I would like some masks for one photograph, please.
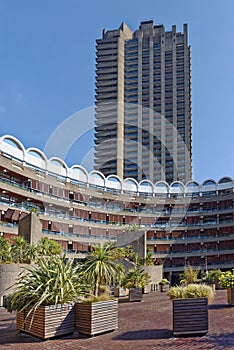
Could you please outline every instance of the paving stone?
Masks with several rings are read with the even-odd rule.
[[[172,334],[172,304],[165,293],[153,292],[144,295],[142,302],[128,302],[123,298],[119,304],[119,327],[116,331],[89,338],[80,335],[76,332],[71,336],[62,337],[43,341],[29,335],[21,333],[16,330],[15,313],[8,313],[4,308],[0,308],[0,350],[62,350],[66,349],[71,350],[127,350],[131,349],[142,350],[195,350],[199,349],[208,350],[218,349],[234,350],[234,307],[230,307],[227,303],[226,290],[218,290],[214,300],[209,307],[209,331],[206,336],[196,337],[185,337],[175,338]]]

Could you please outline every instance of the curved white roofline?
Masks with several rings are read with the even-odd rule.
[[[197,181],[193,180],[188,181],[185,185],[185,187],[189,186],[190,184],[194,184],[200,187],[200,185]]]
[[[214,183],[213,184],[213,185],[217,185],[217,183],[214,179],[208,178],[210,179],[206,179],[202,184],[202,186],[210,186],[205,184],[205,183],[210,182]]]
[[[89,176],[93,176],[91,175],[96,174],[100,175],[101,178],[105,181],[106,178],[105,177],[103,173],[97,170],[92,170],[89,174]]]
[[[142,179],[139,183],[139,185],[143,185],[141,184],[144,183],[144,182],[148,184],[153,188],[154,186],[151,180],[145,179],[143,181]]]
[[[88,173],[86,169],[81,165],[76,164],[74,165],[70,168],[72,170],[77,169],[81,170],[84,174],[85,175],[88,177]]]
[[[122,182],[122,181],[119,176],[114,174],[111,174],[107,176],[107,180],[111,179],[109,178],[114,178],[120,182],[121,184]]]
[[[166,185],[167,188],[168,186],[168,190],[170,186],[166,181],[160,180],[155,183],[155,187],[159,187],[161,186],[157,186],[161,184]]]
[[[43,168],[41,169],[50,171],[52,169],[55,173],[58,171],[55,166],[53,170],[53,165],[57,165],[52,161],[58,162],[61,166],[62,172],[65,176],[71,175],[72,170],[79,169],[84,176],[83,181],[88,181],[91,175],[96,173],[100,175],[103,180],[105,185],[107,180],[112,177],[116,179],[120,183],[122,190],[128,190],[128,184],[133,184],[136,188],[129,186],[129,190],[133,192],[138,191],[142,183],[146,182],[154,189],[155,193],[161,191],[158,191],[162,184],[165,192],[170,193],[173,188],[173,193],[177,187],[172,186],[175,184],[181,185],[177,188],[183,188],[183,192],[187,194],[187,189],[189,184],[193,184],[199,186],[199,189],[196,188],[195,191],[203,191],[203,186],[207,187],[206,183],[209,181],[212,182],[211,186],[215,186],[212,188],[227,188],[229,181],[233,187],[234,180],[230,177],[226,176],[221,178],[218,182],[212,179],[207,179],[201,184],[200,184],[194,180],[190,180],[185,184],[179,181],[175,181],[170,185],[165,181],[162,180],[158,181],[154,184],[149,180],[147,179],[142,180],[138,183],[134,178],[129,177],[123,180],[120,179],[116,174],[112,174],[107,177],[105,177],[103,173],[99,171],[93,170],[88,174],[87,170],[83,166],[75,164],[69,168],[67,165],[61,158],[57,157],[52,157],[48,159],[44,152],[39,149],[32,147],[25,149],[24,145],[16,138],[10,135],[4,135],[0,137],[0,151],[6,152],[13,157],[17,157],[25,161],[26,165],[31,163],[27,163],[27,155],[30,155],[30,151],[37,153],[45,163],[45,169]],[[7,142],[3,141],[7,139],[13,142],[17,147],[7,147]],[[229,180],[226,183],[221,181],[225,179]],[[61,176],[60,171],[57,175]],[[21,151],[22,155],[18,152]],[[113,185],[113,188],[117,187]]]
[[[40,150],[37,148],[31,147],[27,149],[26,150],[26,154],[30,154],[31,151],[38,154],[42,160],[44,160],[47,164],[48,160],[45,154]]]
[[[229,176],[225,176],[221,178],[218,182],[218,184],[227,183],[228,182],[232,182],[233,181]],[[222,180],[223,180],[226,179],[229,181],[222,182]]]
[[[181,188],[184,188],[185,187],[183,183],[180,181],[175,181],[170,184],[171,189],[172,187],[175,188],[174,184],[175,185],[178,184],[183,187]]]
[[[25,154],[25,148],[23,144],[15,137],[10,135],[5,135],[0,138],[1,142],[4,142],[5,139],[8,139],[14,143],[18,148],[19,149]]]
[[[68,171],[68,167],[67,165],[61,158],[57,157],[51,157],[48,161],[51,163],[56,165],[56,163],[59,163],[62,167]],[[55,161],[55,163],[52,162]]]

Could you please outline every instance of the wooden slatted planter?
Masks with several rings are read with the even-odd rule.
[[[22,312],[17,312],[16,319],[17,325],[17,329],[29,334],[33,335],[41,339],[46,339],[67,334],[74,333],[74,316],[75,312],[74,308],[74,304],[63,304],[65,305],[49,306],[43,306],[39,307],[36,311],[31,313],[28,317],[26,317],[30,309],[27,309]]]
[[[227,295],[228,303],[230,306],[234,306],[234,288],[229,287],[228,289],[227,287]]]
[[[109,300],[107,301],[102,301],[86,303],[77,303],[75,307],[75,329],[80,333],[91,336],[114,330],[118,328],[118,300]]]
[[[130,288],[129,291],[129,300],[130,302],[135,301],[141,301],[142,299],[142,288]]]
[[[122,297],[126,296],[126,289],[125,289],[121,287],[117,287],[115,288],[114,289],[114,296],[117,297]]]
[[[177,336],[182,335],[197,335],[206,334],[208,331],[208,302],[207,298],[190,298],[188,299],[177,299],[173,300],[173,335]]]

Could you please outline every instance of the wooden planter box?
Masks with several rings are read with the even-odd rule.
[[[118,300],[109,300],[107,301],[103,301],[87,303],[77,303],[75,307],[75,329],[80,333],[85,334],[91,336],[110,331],[112,331],[118,328]]]
[[[228,303],[230,306],[234,306],[234,288],[230,288],[232,287],[228,288],[227,289],[227,297]]]
[[[142,299],[142,288],[130,288],[129,291],[129,300],[130,302],[135,301],[141,301]]]
[[[72,333],[74,332],[74,316],[75,312],[74,308],[74,304],[63,304],[65,305],[49,306],[42,306],[38,308],[35,312],[32,312],[27,318],[27,315],[30,309],[27,309],[22,312],[17,312],[16,318],[17,328],[19,330],[35,336],[41,339],[47,339],[52,337],[59,336]]]
[[[114,287],[114,296],[117,297],[125,297],[126,295],[126,290],[124,288],[120,287],[116,287],[115,289]]]
[[[169,289],[169,283],[165,283],[167,284],[160,284],[160,291],[163,292],[167,292]]]
[[[182,335],[197,335],[206,334],[208,331],[208,298],[190,298],[188,299],[177,299],[173,300],[173,335],[177,336]]]

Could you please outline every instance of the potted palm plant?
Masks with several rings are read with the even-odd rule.
[[[97,245],[92,247],[91,251],[82,267],[82,272],[87,280],[91,287],[90,293],[89,297],[84,299],[76,304],[75,313],[75,327],[78,332],[86,335],[91,336],[110,331],[112,331],[118,328],[118,301],[109,295],[108,290],[110,283],[115,281],[115,280],[122,271],[122,267],[117,263],[118,253],[118,249],[109,243],[102,245]]]
[[[173,302],[173,335],[177,336],[190,334],[195,335],[206,334],[208,331],[208,303],[213,299],[214,295],[214,291],[211,287],[204,284],[198,284],[192,283],[185,286],[177,286],[171,287],[167,293],[169,297]]]
[[[37,261],[37,265],[26,267],[27,273],[20,276],[14,288],[14,292],[7,297],[6,308],[10,311],[16,310],[17,328],[22,331],[33,335],[43,339],[49,338],[74,332],[74,303],[75,299],[84,293],[86,287],[81,280],[78,271],[78,267],[71,258],[66,260],[65,254],[62,258],[57,256],[42,257]]]
[[[224,272],[220,275],[219,280],[219,284],[221,288],[227,288],[227,299],[228,303],[230,306],[234,306],[234,269],[232,269],[232,270]]]
[[[124,287],[129,289],[129,301],[141,301],[142,299],[142,291],[145,286],[149,283],[149,277],[148,273],[145,272],[143,268],[136,266],[134,268],[130,268],[123,279],[122,284]]]

